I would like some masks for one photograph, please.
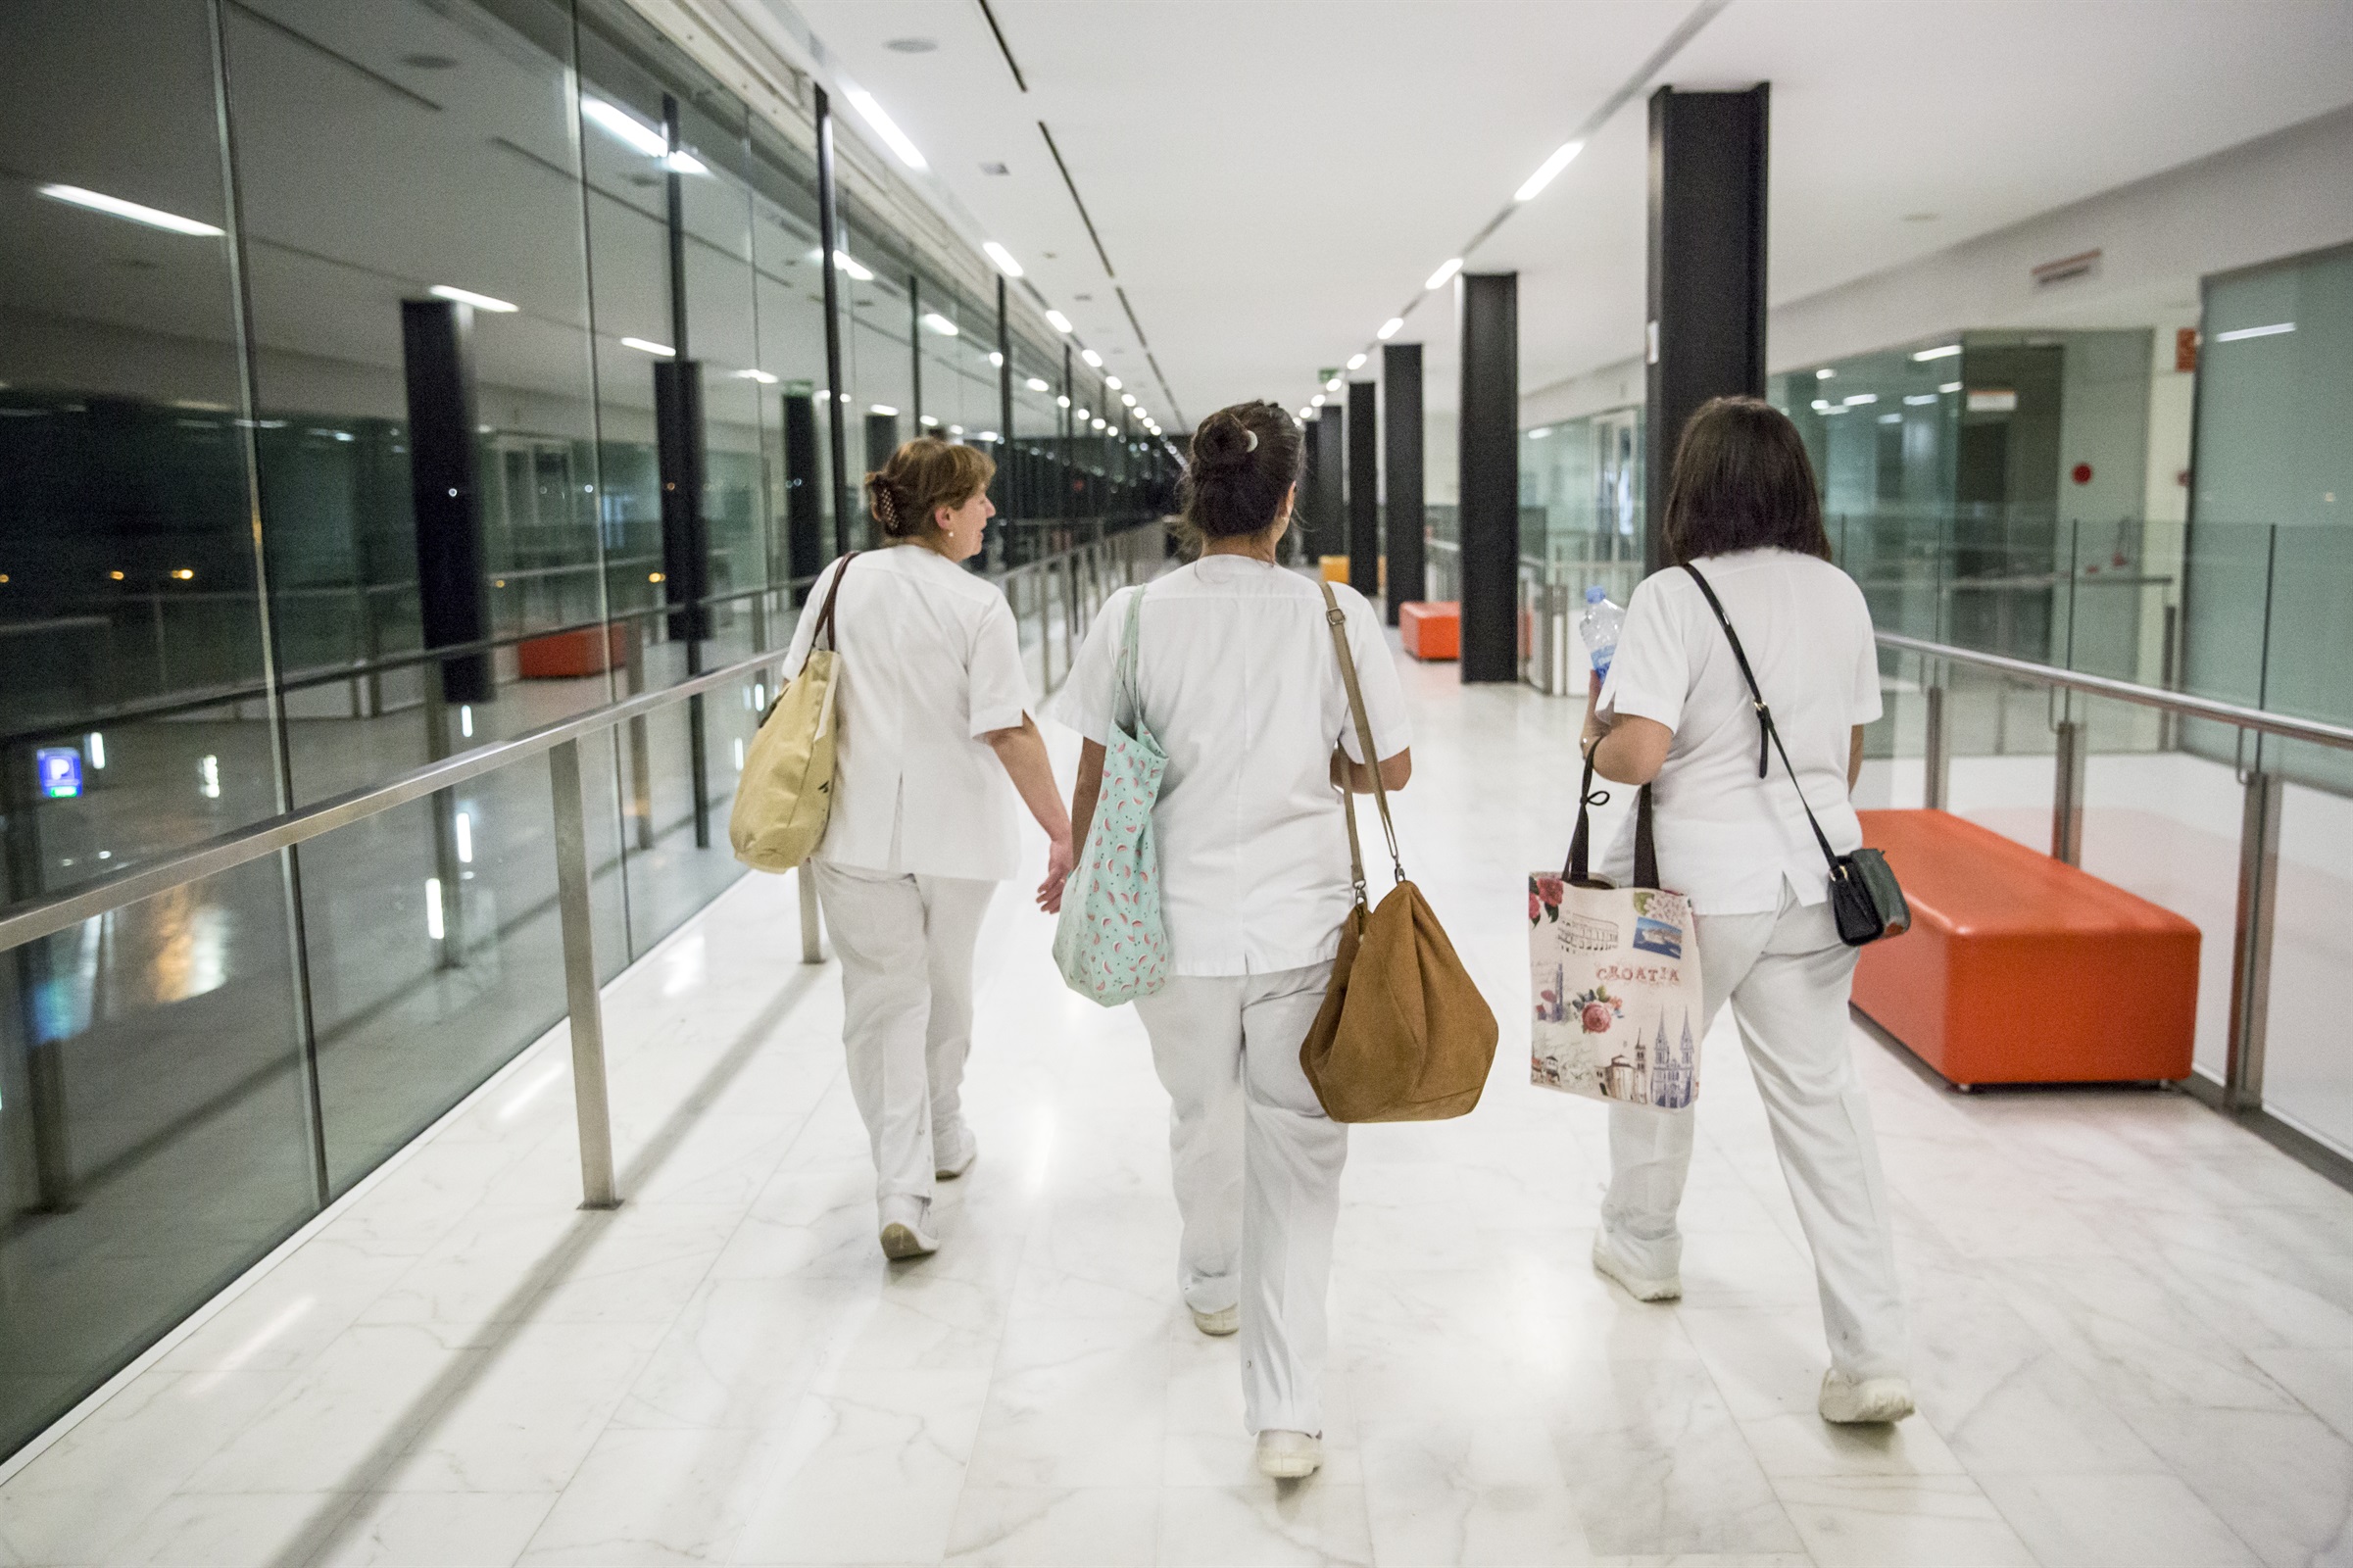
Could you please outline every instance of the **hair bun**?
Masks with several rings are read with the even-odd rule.
[[[1257,444],[1256,436],[1240,417],[1227,411],[1220,411],[1204,420],[1196,432],[1192,448],[1195,461],[1203,471],[1218,471],[1238,467],[1247,463]]]

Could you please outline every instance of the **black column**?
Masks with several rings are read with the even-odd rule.
[[[1073,356],[1069,345],[1064,343],[1059,426],[1060,433],[1057,480],[1060,491],[1060,502],[1055,514],[1065,519],[1073,518],[1076,511],[1074,493],[1077,467],[1075,452]]]
[[[1382,381],[1385,532],[1388,577],[1387,613],[1390,624],[1397,624],[1399,605],[1426,598],[1424,439],[1421,344],[1390,344],[1383,349]]]
[[[1369,599],[1378,596],[1381,549],[1378,475],[1376,387],[1370,380],[1348,383],[1348,549],[1350,585]]]
[[[1346,405],[1334,400],[1325,405],[1319,424],[1321,449],[1318,464],[1317,557],[1348,554],[1347,495],[1348,486]]]
[[[997,281],[997,344],[1000,411],[998,456],[1000,466],[998,508],[1007,520],[1021,514],[1017,508],[1013,469],[1015,455],[1013,444],[1014,427],[1013,368],[1010,350],[1006,279],[1001,274]]]
[[[869,413],[864,419],[864,454],[866,471],[876,471],[885,466],[899,445],[899,424],[896,415]]]
[[[812,578],[824,563],[818,496],[819,470],[813,398],[809,393],[786,393],[782,399],[782,428],[784,453],[789,577],[798,580]]]
[[[923,418],[922,371],[920,335],[921,319],[919,274],[909,272],[908,279],[911,389],[910,426],[919,437],[924,431]]]
[[[1458,517],[1461,677],[1465,683],[1518,679],[1518,529],[1516,273],[1461,274],[1461,377],[1458,422]]]
[[[711,635],[709,600],[709,526],[704,512],[705,463],[703,392],[700,363],[676,358],[654,366],[655,400],[665,602],[672,607],[667,620],[670,638],[688,644],[690,672],[700,667],[696,644]]]
[[[1287,536],[1292,543],[1294,559],[1313,565],[1320,549],[1323,444],[1323,416],[1320,410],[1302,423],[1302,464],[1294,505],[1294,520]]]
[[[837,272],[832,254],[839,240],[836,215],[834,140],[828,94],[821,88],[813,88],[818,214],[822,253],[820,257],[827,369],[827,431],[831,464],[831,497],[834,521],[834,549],[837,556],[848,553],[849,545],[849,501],[847,449],[842,413],[849,397],[844,382]]]
[[[1765,395],[1765,300],[1769,83],[1741,92],[1681,92],[1663,86],[1649,98],[1649,175],[1645,560],[1651,571],[1668,564],[1661,523],[1673,455],[1685,423],[1700,405],[1715,396]]]
[[[472,351],[473,312],[471,306],[437,300],[401,302],[411,468],[422,643],[427,650],[482,642],[490,636],[478,470],[476,397]],[[490,654],[478,652],[445,659],[439,665],[443,698],[450,703],[486,703],[494,696]]]

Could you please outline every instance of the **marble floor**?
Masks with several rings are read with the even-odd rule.
[[[1593,1277],[1586,1261],[1604,1156],[1600,1108],[1526,1086],[1521,875],[1560,857],[1575,707],[1517,689],[1461,688],[1450,666],[1406,672],[1417,718],[1416,782],[1398,803],[1405,858],[1506,1020],[1488,1102],[1464,1121],[1354,1133],[1338,1246],[1326,1472],[1280,1489],[1253,1475],[1230,1342],[1200,1338],[1175,1298],[1164,1103],[1131,1011],[1102,1011],[1062,990],[1049,961],[1050,923],[1007,893],[984,940],[979,1032],[967,1098],[983,1155],[944,1196],[945,1250],[925,1262],[886,1266],[875,1248],[867,1158],[840,1061],[837,975],[800,964],[790,879],[748,878],[623,977],[607,996],[623,1207],[580,1212],[564,1038],[545,1039],[0,1485],[0,1563],[244,1565],[1119,1564],[1935,1565],[2155,1568],[2353,1563],[2353,1198],[2180,1095],[2132,1089],[1955,1096],[1858,1025],[1853,1041],[1878,1111],[1916,1332],[1920,1416],[1885,1433],[1828,1429],[1812,1412],[1824,1353],[1809,1266],[1736,1040],[1710,1036],[1682,1302],[1642,1306]]]

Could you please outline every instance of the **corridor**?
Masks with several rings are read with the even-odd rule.
[[[1858,1024],[1853,1042],[1875,1100],[1914,1322],[1921,1415],[1890,1430],[1828,1428],[1813,1411],[1824,1356],[1810,1267],[1729,1020],[1709,1035],[1681,1303],[1638,1305],[1587,1266],[1604,1152],[1601,1107],[1526,1085],[1521,876],[1563,853],[1577,707],[1519,686],[1462,687],[1452,665],[1405,667],[1417,769],[1399,808],[1404,855],[1505,1023],[1488,1101],[1466,1120],[1354,1131],[1338,1246],[1328,1462],[1321,1477],[1279,1488],[1253,1473],[1229,1341],[1202,1339],[1177,1301],[1163,1099],[1137,1020],[1065,992],[1049,960],[1050,923],[1009,888],[992,909],[966,1102],[982,1156],[944,1196],[944,1249],[929,1260],[886,1266],[874,1245],[871,1163],[843,1072],[837,971],[801,966],[790,879],[746,877],[607,993],[623,1208],[581,1212],[564,1031],[544,1039],[124,1376],[86,1416],[0,1485],[0,1564],[1139,1564],[1930,1565],[2176,1568],[2353,1562],[2353,1197],[2179,1093],[2130,1089],[1955,1095]]]

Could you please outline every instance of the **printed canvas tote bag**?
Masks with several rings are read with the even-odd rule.
[[[1144,721],[1135,686],[1143,587],[1130,597],[1118,660],[1112,732],[1105,751],[1101,788],[1081,861],[1069,883],[1056,928],[1053,956],[1070,988],[1107,1007],[1158,992],[1166,983],[1171,956],[1163,918],[1158,860],[1152,813],[1167,764],[1166,755]]]
[[[1584,764],[1576,825],[1567,864],[1559,875],[1532,873],[1528,897],[1533,1009],[1531,1080],[1538,1085],[1604,1101],[1677,1110],[1691,1107],[1698,1090],[1699,1037],[1704,1028],[1700,970],[1690,906],[1683,895],[1659,889],[1652,836],[1650,791],[1645,785],[1637,798],[1635,887],[1620,890],[1589,876],[1590,805],[1606,804],[1607,792],[1594,793],[1591,758]]]
[[[840,669],[834,635],[836,607],[843,577],[857,551],[845,556],[830,584],[803,669],[778,696],[749,748],[730,815],[729,838],[736,858],[754,869],[781,873],[806,861],[821,840],[828,822],[835,766],[837,733],[834,723]]]

